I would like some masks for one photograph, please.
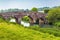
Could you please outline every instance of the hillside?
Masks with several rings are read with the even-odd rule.
[[[0,25],[0,40],[60,40],[60,38],[58,37],[52,36],[54,35],[49,35],[48,33],[44,33],[37,31],[35,31],[35,30],[22,27],[21,25],[8,23],[4,22],[1,22]]]

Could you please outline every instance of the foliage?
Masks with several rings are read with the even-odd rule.
[[[27,22],[31,21],[29,20],[31,19],[27,16],[24,16],[22,19],[22,21]]]
[[[60,8],[55,8],[51,9],[48,13],[47,18],[49,22],[54,23],[60,20]]]
[[[3,22],[4,20],[0,15],[0,22]]]
[[[30,29],[22,27],[21,25],[8,23],[4,22],[1,22],[0,25],[0,40],[46,40],[44,39],[49,40],[58,40],[59,39],[60,40],[60,37],[56,37],[52,35],[47,34],[49,33],[44,33]]]
[[[60,27],[60,21],[59,21],[54,24],[56,27]]]
[[[46,9],[52,9],[48,7],[41,7],[43,8],[38,8],[38,11],[44,11]]]
[[[45,9],[44,12],[44,13],[48,13],[49,11],[49,9]]]
[[[36,12],[38,12],[38,9],[34,7],[31,9],[31,11]]]
[[[38,26],[33,26],[29,27],[29,29],[33,29],[40,32],[47,33],[51,34],[57,37],[60,37],[60,29],[54,27],[50,28],[41,28]]]
[[[0,10],[1,13],[8,12],[23,12],[25,10],[23,9],[19,9],[17,8],[11,9],[12,8],[8,9],[2,10],[4,9]]]
[[[38,31],[40,27],[38,26],[40,25],[34,25],[27,28],[37,30],[38,28]]]

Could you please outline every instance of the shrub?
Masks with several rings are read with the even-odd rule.
[[[51,9],[48,13],[48,14],[46,18],[48,19],[48,22],[53,23],[53,24],[58,21],[60,20],[60,8],[55,8]]]
[[[56,28],[41,28],[38,26],[32,26],[28,28],[41,32],[46,33],[47,33],[51,34],[55,36],[60,37],[60,30]]]
[[[24,16],[22,19],[22,21],[27,22],[31,21],[29,20],[31,19],[27,16]]]
[[[54,24],[56,27],[60,27],[60,20],[59,22],[55,22],[55,24]]]
[[[31,9],[31,11],[36,12],[38,12],[38,9],[34,7]]]
[[[0,18],[0,22],[4,22],[5,21],[1,16]]]
[[[35,25],[28,27],[28,28],[36,30],[38,29],[38,31],[40,27],[38,26],[40,25]]]
[[[44,13],[48,13],[49,9],[45,9],[44,12]]]

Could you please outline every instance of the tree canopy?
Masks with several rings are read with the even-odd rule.
[[[25,16],[21,19],[24,20],[22,21],[29,22],[30,18],[28,16]]]
[[[48,13],[49,11],[49,9],[45,9],[44,12],[44,13]]]
[[[31,11],[36,12],[38,12],[38,9],[34,7],[31,9]]]
[[[60,21],[60,8],[54,8],[52,9],[48,12],[48,13],[47,17],[48,21],[54,23],[58,21]]]

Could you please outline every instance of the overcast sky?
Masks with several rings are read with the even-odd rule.
[[[60,6],[60,0],[0,0],[0,9],[4,9],[15,8],[24,9],[28,9],[26,8],[31,9],[33,7],[38,7],[36,8],[44,7],[48,6],[47,7]]]

